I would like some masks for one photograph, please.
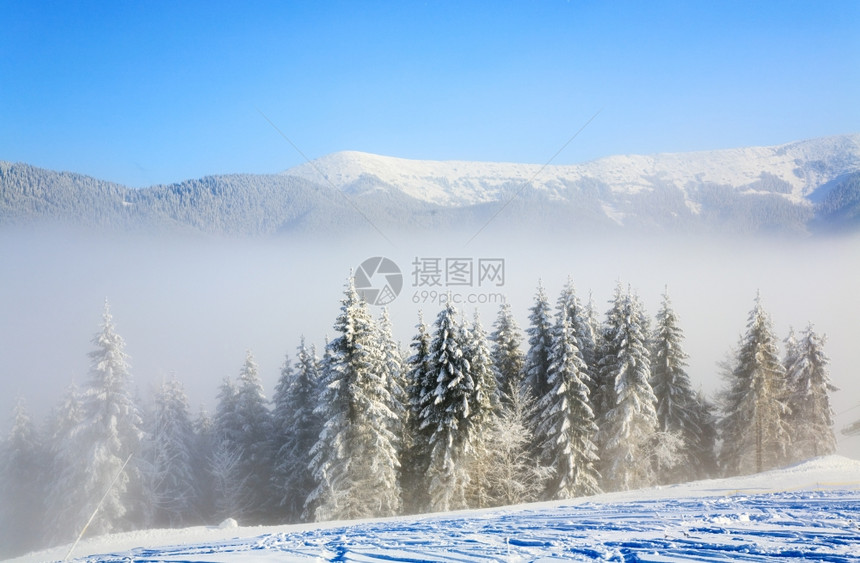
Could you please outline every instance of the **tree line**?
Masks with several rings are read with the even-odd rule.
[[[238,174],[211,176],[174,184],[135,189],[78,174],[45,170],[24,164],[0,162],[0,226],[46,223],[76,226],[99,231],[211,233],[245,237],[269,237],[297,232],[333,233],[360,233],[367,225],[335,191],[295,176]],[[604,213],[603,204],[608,204],[625,214],[625,228],[640,232],[658,232],[797,233],[839,231],[856,232],[860,197],[860,173],[850,171],[828,185],[822,200],[813,206],[795,203],[785,197],[791,186],[772,175],[763,173],[758,181],[743,187],[702,182],[687,194],[670,181],[647,178],[653,189],[617,197],[607,182],[596,179],[562,180],[561,199],[548,197],[540,191],[526,190],[513,204],[517,207],[516,223],[533,229],[541,225],[584,231],[616,231],[621,227]],[[458,211],[416,200],[396,191],[361,190],[379,186],[379,180],[366,175],[355,197],[362,201],[363,212],[377,223],[395,228],[407,225],[425,227],[454,226],[483,217],[480,206],[468,206]],[[692,197],[702,213],[691,213],[686,200]],[[519,183],[512,181],[508,189],[518,191]]]
[[[226,378],[220,386],[214,415],[192,415],[183,387],[175,375],[162,384],[150,405],[135,397],[123,342],[106,302],[101,328],[92,341],[89,376],[84,388],[71,387],[43,425],[33,423],[21,400],[14,410],[11,430],[0,446],[0,542],[9,556],[38,546],[74,540],[97,507],[88,535],[146,527],[174,527],[216,522],[229,516],[250,524],[365,518],[559,499],[764,470],[835,451],[828,359],[812,326],[785,339],[783,357],[769,317],[758,296],[736,350],[722,367],[726,383],[715,404],[694,388],[688,374],[681,325],[666,294],[653,323],[634,290],[618,285],[602,322],[590,298],[584,306],[569,281],[552,306],[542,286],[538,287],[523,334],[506,302],[488,334],[477,315],[468,320],[449,303],[429,325],[420,315],[407,353],[396,342],[386,310],[376,320],[349,280],[334,327],[336,337],[326,343],[321,356],[302,338],[293,359],[286,358],[271,401],[266,397],[253,356],[249,351],[237,378]]]

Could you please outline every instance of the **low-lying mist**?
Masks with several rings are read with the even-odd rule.
[[[15,397],[23,397],[33,417],[40,421],[68,385],[87,381],[92,337],[99,330],[104,299],[108,298],[118,331],[126,341],[133,377],[142,399],[148,402],[161,380],[173,372],[185,384],[191,404],[212,410],[220,381],[237,376],[247,349],[253,352],[270,397],[287,353],[292,358],[302,335],[322,353],[326,335],[330,336],[347,278],[367,257],[384,256],[395,262],[402,274],[402,290],[389,306],[395,333],[406,351],[421,309],[430,324],[449,297],[470,317],[477,308],[486,331],[491,331],[501,299],[508,299],[523,331],[539,279],[553,302],[569,275],[574,280],[580,300],[587,302],[590,291],[599,314],[605,313],[617,282],[633,287],[653,317],[666,287],[682,324],[691,380],[711,395],[722,386],[717,365],[737,343],[758,290],[780,338],[813,322],[818,333],[826,333],[832,381],[841,390],[833,395],[838,430],[860,417],[860,384],[855,372],[860,363],[860,297],[860,238],[789,240],[648,237],[576,238],[482,235],[469,245],[461,234],[432,233],[422,237],[372,237],[350,240],[244,240],[183,236],[160,237],[98,236],[64,232],[5,231],[0,237],[1,274],[0,281],[0,415],[7,433]],[[860,458],[860,438],[840,437],[840,453]]]

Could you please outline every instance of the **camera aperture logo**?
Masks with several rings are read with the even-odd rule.
[[[460,304],[504,303],[506,297],[502,293],[487,291],[505,286],[505,258],[435,257],[422,257],[416,256],[412,262],[412,286],[415,290],[411,300],[417,304],[427,303],[443,305],[449,302]],[[372,305],[384,306],[393,302],[403,290],[404,284],[403,274],[397,264],[389,258],[378,256],[364,260],[354,272],[353,281],[356,291],[363,300]],[[463,291],[468,288],[474,291]]]
[[[394,301],[401,292],[403,285],[403,276],[397,264],[388,258],[378,256],[366,259],[357,268],[354,275],[354,284],[359,296],[371,305],[384,306]]]

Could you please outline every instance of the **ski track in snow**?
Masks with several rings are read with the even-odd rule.
[[[844,490],[676,499],[655,499],[607,504],[587,502],[493,511],[481,514],[433,516],[362,523],[333,528],[265,534],[255,537],[155,549],[139,548],[124,552],[77,559],[89,562],[187,562],[342,561],[361,562],[416,561],[464,562],[494,560],[499,561],[599,560],[632,561],[766,561],[777,557],[821,561],[860,561],[860,492]]]
[[[745,561],[796,560],[860,562],[860,461],[833,455],[763,473],[606,494],[586,498],[474,511],[373,520],[251,528],[201,527],[167,530],[141,530],[85,539],[74,549],[75,562],[218,562],[243,563],[325,561],[380,563],[391,561],[470,562],[477,561]],[[38,563],[61,560],[69,550],[70,544],[34,553],[10,561],[16,563]]]

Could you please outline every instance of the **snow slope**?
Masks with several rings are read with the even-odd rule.
[[[660,187],[672,186],[682,190],[692,211],[698,210],[689,190],[703,184],[727,185],[747,193],[780,193],[795,204],[801,202],[818,187],[844,174],[860,170],[860,135],[843,135],[797,142],[771,147],[759,147],[672,154],[613,156],[582,164],[565,166],[454,161],[417,161],[350,151],[335,153],[290,169],[284,173],[319,183],[327,183],[350,193],[389,189],[398,189],[416,199],[438,205],[458,207],[502,200],[506,192],[530,184],[556,198],[563,198],[566,187],[588,179],[607,184],[614,193],[631,194]]]
[[[860,561],[860,461],[832,455],[784,469],[751,476],[703,481],[688,484],[562,501],[488,510],[365,521],[277,527],[237,528],[202,527],[177,530],[150,530],[86,539],[77,546],[72,557],[79,561],[180,561],[184,562],[351,561],[532,561],[600,559],[666,561],[691,560],[729,560],[762,561],[778,557],[832,561]],[[69,545],[11,560],[19,563],[63,560]]]

